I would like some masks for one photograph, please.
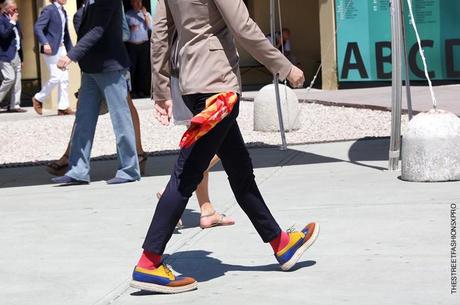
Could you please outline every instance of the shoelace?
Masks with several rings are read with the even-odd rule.
[[[165,272],[168,276],[174,277],[174,275],[172,271],[170,270],[172,269],[170,265],[165,264],[164,268]]]
[[[287,234],[292,233],[296,231],[295,225],[294,223],[291,227],[286,230],[286,232],[289,233]]]

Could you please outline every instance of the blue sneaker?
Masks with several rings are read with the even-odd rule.
[[[153,292],[168,294],[180,293],[196,289],[197,287],[197,281],[190,277],[175,276],[169,268],[162,263],[158,268],[152,270],[143,268],[136,266],[133,272],[132,279],[130,286],[137,289]]]
[[[288,245],[281,250],[275,254],[275,256],[280,265],[282,270],[287,271],[291,269],[297,262],[305,251],[314,243],[318,236],[319,232],[319,224],[315,223],[310,223],[300,231],[288,232],[290,239]]]

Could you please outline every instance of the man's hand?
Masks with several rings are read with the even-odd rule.
[[[72,61],[67,55],[65,55],[60,58],[57,63],[57,67],[63,71],[68,69],[68,67]]]
[[[167,100],[165,101],[156,101],[154,107],[154,115],[155,117],[162,125],[167,126],[169,125],[172,115],[172,102],[171,100]]]
[[[19,17],[19,14],[16,12],[11,15],[10,16],[10,20],[14,22],[17,22]]]
[[[49,55],[53,54],[52,53],[52,49],[49,44],[45,44],[44,46],[43,44],[43,48],[44,54]]]
[[[294,88],[298,88],[302,87],[305,81],[304,72],[297,67],[293,65],[289,74],[287,77],[287,79]]]

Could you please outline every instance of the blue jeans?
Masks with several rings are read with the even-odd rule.
[[[115,177],[131,180],[140,180],[140,173],[136,149],[134,129],[130,111],[127,102],[127,86],[125,77],[123,76],[124,70],[116,71],[97,73],[93,74],[87,73],[83,73],[81,87],[79,93],[79,101],[76,114],[75,125],[71,140],[71,146],[69,160],[69,169],[66,176],[82,181],[90,181],[90,156],[102,97],[106,100],[116,138],[117,151],[118,157],[118,170]]]

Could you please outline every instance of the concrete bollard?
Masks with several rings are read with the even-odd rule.
[[[407,132],[404,134],[402,142],[402,173],[401,177],[403,180],[421,182],[434,182],[460,180],[460,119],[455,114],[441,110],[432,110],[428,112],[419,114],[412,119],[409,123]]]
[[[280,131],[277,110],[275,88],[273,84],[264,87],[259,91],[254,101],[254,130],[257,131],[269,132]],[[286,132],[300,129],[299,106],[299,102],[295,93],[291,88],[290,88],[281,84],[279,86],[284,126]]]

